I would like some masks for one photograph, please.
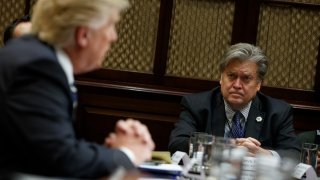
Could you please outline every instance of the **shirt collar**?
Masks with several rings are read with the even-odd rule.
[[[234,111],[228,103],[224,100],[225,108],[226,116],[229,121],[232,121],[232,119],[236,111]],[[250,102],[241,109],[240,110],[240,111],[245,118],[245,120],[246,122],[249,112],[252,102],[251,100]]]
[[[70,59],[66,53],[60,48],[55,48],[58,61],[65,73],[69,84],[70,85],[74,84],[73,67]]]

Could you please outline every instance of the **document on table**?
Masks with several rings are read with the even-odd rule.
[[[151,162],[147,162],[139,166],[139,170],[140,169],[147,172],[154,173],[166,174],[175,175],[179,176],[181,173],[183,169],[180,165],[172,164],[160,164]]]

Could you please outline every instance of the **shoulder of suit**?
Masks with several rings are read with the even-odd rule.
[[[271,97],[264,94],[260,92],[258,92],[256,97],[262,102],[262,104],[267,105],[278,106],[283,106],[281,107],[289,106],[287,107],[291,106],[290,104],[283,100]]]
[[[40,41],[35,37],[30,35],[26,36],[24,36],[17,38],[12,39],[7,45],[0,49],[0,62],[1,66],[10,69],[11,71],[32,63],[40,61],[50,61],[54,62],[55,60],[57,63],[57,59],[54,50],[49,46],[45,44]],[[53,65],[56,63],[50,63]]]
[[[213,99],[220,99],[221,95],[220,88],[214,88],[214,89],[206,91],[199,92],[197,93],[189,94],[184,96],[183,99],[189,102],[189,103],[201,105],[206,106],[209,104],[211,104]]]
[[[216,94],[220,93],[220,88],[214,88],[214,89],[206,91],[203,91],[195,93],[188,94],[183,97],[190,98],[198,98],[212,96]]]
[[[8,48],[9,50],[16,51],[23,49],[25,51],[20,51],[28,55],[39,56],[43,56],[50,57],[50,56],[54,57],[55,53],[54,48],[50,45],[46,43],[41,41],[36,37],[32,35],[26,35],[21,37],[13,39],[5,48]]]

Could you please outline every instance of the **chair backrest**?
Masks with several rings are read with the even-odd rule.
[[[301,144],[306,143],[315,143],[316,130],[312,130],[314,131],[308,131],[302,132],[297,135],[299,140],[300,140]]]

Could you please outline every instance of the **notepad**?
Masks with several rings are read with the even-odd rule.
[[[170,153],[169,151],[153,151],[152,154],[152,161],[164,161],[164,163],[170,164],[172,163]]]

